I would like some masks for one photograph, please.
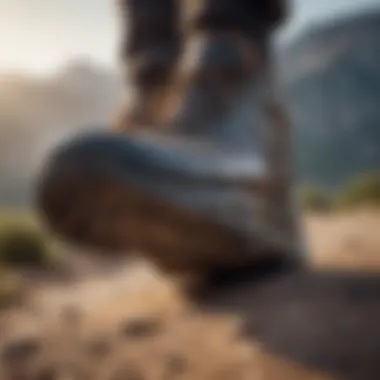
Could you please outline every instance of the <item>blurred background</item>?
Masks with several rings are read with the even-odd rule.
[[[119,74],[117,51],[119,24],[115,2],[108,0],[59,1],[55,0],[0,0],[0,205],[15,207],[29,207],[31,199],[31,183],[40,158],[49,144],[81,129],[107,126],[120,101],[122,86]],[[293,15],[277,35],[277,60],[285,95],[294,123],[296,173],[300,185],[322,188],[334,196],[357,177],[378,170],[380,161],[380,112],[378,107],[380,92],[380,0],[337,0],[331,1],[293,0]]]
[[[312,257],[318,265],[329,265],[380,268],[380,214],[378,210],[380,201],[380,0],[292,0],[292,16],[276,37],[276,58],[285,99],[294,125],[294,153],[298,192]],[[106,128],[120,101],[123,91],[116,52],[119,37],[117,12],[114,0],[0,0],[0,305],[6,309],[20,301],[31,282],[36,280],[35,269],[58,268],[61,274],[80,273],[87,266],[78,259],[67,260],[68,252],[43,231],[33,213],[33,180],[43,156],[52,144],[81,130],[92,128]],[[45,310],[57,312],[51,305],[70,303],[84,304],[99,311],[108,308],[103,305],[113,302],[110,313],[98,318],[108,330],[121,315],[151,315],[152,310],[172,314],[179,308],[179,300],[163,285],[158,287],[156,278],[145,271],[138,283],[147,285],[136,295],[132,280],[128,280],[128,297],[122,290],[126,280],[123,271],[119,280],[92,283],[80,291],[56,289],[43,301],[39,293],[38,302],[45,302]],[[183,321],[187,334],[182,344],[188,351],[186,358],[173,356],[169,361],[174,371],[181,371],[188,365],[187,358],[194,356],[194,361],[203,360],[197,367],[201,373],[210,363],[209,358],[216,349],[206,346],[204,355],[196,355],[200,343],[187,341],[192,331]],[[224,336],[223,329],[213,321],[193,322],[195,330],[209,331],[216,328],[215,336]],[[130,334],[136,337],[158,333],[148,322],[138,325]],[[164,352],[159,348],[150,345],[145,354],[162,362],[151,351]],[[220,353],[220,363],[229,363],[225,356]],[[230,379],[238,379],[238,371],[242,371],[243,364]],[[270,379],[284,379],[272,373]],[[115,303],[125,302],[115,311]],[[238,353],[237,362],[245,355]],[[289,379],[298,379],[294,373]],[[299,379],[307,379],[303,373]],[[143,377],[127,377],[135,380]]]

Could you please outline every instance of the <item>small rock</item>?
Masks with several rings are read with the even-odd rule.
[[[34,380],[54,380],[58,378],[58,373],[57,369],[52,366],[47,366],[37,371],[37,373],[33,379]]]
[[[140,319],[138,320],[129,320],[124,322],[121,327],[121,335],[126,338],[137,339],[143,338],[147,338],[155,336],[159,333],[161,329],[161,325],[158,320],[154,319]]]
[[[189,367],[189,365],[188,360],[184,357],[175,353],[167,358],[167,367],[171,374],[182,374],[187,372]]]
[[[99,359],[106,357],[111,351],[111,346],[109,342],[108,343],[106,339],[97,338],[90,341],[86,343],[86,352],[92,357]]]
[[[38,354],[41,349],[41,342],[34,338],[26,338],[18,340],[12,341],[8,343],[3,347],[1,358],[7,362],[19,362],[28,360],[32,358]]]

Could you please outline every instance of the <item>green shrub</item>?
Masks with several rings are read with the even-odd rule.
[[[6,265],[13,266],[39,267],[44,266],[49,263],[49,250],[48,243],[44,235],[34,226],[23,223],[3,223],[2,228],[0,228],[0,261]]]
[[[306,187],[301,190],[299,196],[300,201],[302,208],[308,211],[319,212],[324,212],[331,211],[333,207],[333,201],[330,195],[325,191],[319,188],[310,187]]]
[[[339,202],[341,206],[346,207],[371,206],[380,206],[380,172],[363,175],[349,183],[345,189],[341,193]]]

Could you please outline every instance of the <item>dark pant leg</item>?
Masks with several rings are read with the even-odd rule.
[[[212,31],[222,30],[223,31],[236,31],[256,39],[260,36],[267,36],[276,26],[284,21],[287,11],[287,0],[204,0],[203,4],[203,8],[195,22],[195,26],[202,29]]]
[[[180,0],[121,0],[121,11],[124,28],[120,52],[122,61],[127,79],[127,86],[130,86],[134,94],[130,110],[124,110],[126,114],[118,128],[125,129],[138,128],[140,124],[157,122],[155,112],[161,106],[157,103],[162,100],[162,93],[168,85],[179,55],[181,46],[181,29]]]

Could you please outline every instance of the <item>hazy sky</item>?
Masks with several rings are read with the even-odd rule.
[[[115,9],[115,0],[0,0],[0,71],[9,70],[30,71],[42,73],[54,70],[70,59],[77,57],[87,57],[107,66],[115,66],[115,46],[117,42],[117,30],[118,26]],[[293,33],[312,22],[362,10],[371,6],[380,6],[380,0],[293,0],[294,6],[293,18],[288,25],[287,30]]]

